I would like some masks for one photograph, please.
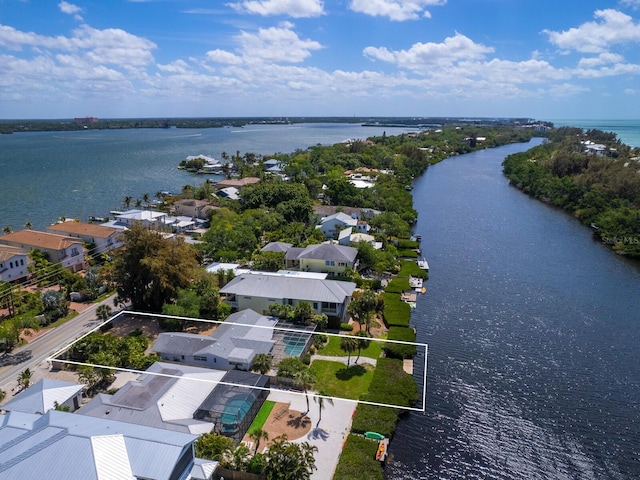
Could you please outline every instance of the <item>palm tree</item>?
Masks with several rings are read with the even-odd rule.
[[[12,232],[12,228],[9,226],[5,226],[3,229],[3,234],[10,234]]]
[[[271,369],[272,365],[272,358],[270,355],[263,353],[255,355],[251,368],[252,371],[256,371],[262,374],[266,374]]]
[[[261,440],[269,441],[269,437],[268,433],[264,430],[260,428],[256,428],[258,429],[253,430],[249,435],[250,438],[255,441],[254,454],[254,455],[257,453],[259,446]]]
[[[112,310],[110,306],[105,304],[103,304],[98,306],[96,310],[96,314],[98,319],[104,322],[109,319],[110,315],[111,317]]]
[[[311,368],[306,366],[297,372],[294,377],[294,380],[296,384],[302,387],[305,394],[307,406],[307,411],[302,415],[306,415],[310,410],[308,393],[307,389],[313,385],[316,381],[315,375]]]
[[[142,199],[142,201],[146,204],[144,205],[148,208],[150,204],[150,196],[148,193],[144,193]]]
[[[1,403],[5,400],[6,396],[6,391],[2,389],[0,389],[0,403]]]
[[[355,363],[356,365],[358,362],[360,357],[361,349],[366,349],[372,341],[368,339],[371,338],[371,333],[364,331],[359,331],[354,335],[359,338],[356,339],[357,345],[358,354]]]
[[[130,207],[133,201],[133,198],[130,196],[125,196],[123,202],[123,203],[126,208],[126,209],[130,209]]]
[[[21,389],[25,389],[29,387],[32,375],[32,373],[29,368],[27,368],[19,374],[18,379],[18,385]]]
[[[350,364],[350,355],[357,350],[358,346],[358,342],[356,338],[352,336],[341,337],[340,344],[340,349],[348,353],[348,357],[347,366],[351,365]]]
[[[32,229],[32,222],[28,221],[25,224],[25,228],[30,229]]]
[[[325,400],[328,404],[332,405],[334,404],[333,399],[324,392],[320,391],[317,395],[313,397],[315,402],[318,404],[319,412],[319,418],[317,423],[316,428],[319,426],[322,416],[322,411],[325,407]]]

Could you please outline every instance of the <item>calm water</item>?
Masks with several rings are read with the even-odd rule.
[[[616,133],[617,137],[625,144],[632,146],[640,147],[640,120],[557,120],[553,120],[555,126],[571,126],[586,129],[596,129],[608,132]]]
[[[102,131],[52,132],[0,135],[0,228],[9,226],[16,230],[22,228],[28,220],[37,228],[44,228],[63,216],[85,220],[91,215],[104,216],[111,210],[122,208],[122,201],[126,195],[138,200],[147,192],[153,200],[157,191],[179,192],[185,184],[200,185],[207,177],[177,170],[177,165],[188,155],[204,154],[220,159],[224,151],[230,156],[249,152],[258,154],[287,153],[316,144],[328,145],[340,142],[348,138],[363,138],[379,135],[386,131],[388,135],[399,134],[404,129],[370,127],[348,124],[298,124],[294,125],[264,125],[239,128],[197,129],[153,129]]]
[[[429,343],[427,414],[412,414],[401,423],[390,449],[396,462],[387,471],[391,479],[640,479],[640,280],[640,266],[626,261],[593,240],[590,231],[569,215],[545,205],[508,186],[500,165],[505,155],[526,147],[509,146],[449,159],[431,168],[415,182],[414,201],[419,213],[417,232],[423,236],[423,250],[432,268],[426,294],[420,298],[412,320],[418,331],[418,341]]]

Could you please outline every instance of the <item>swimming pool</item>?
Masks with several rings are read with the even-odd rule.
[[[225,432],[234,431],[243,420],[253,405],[254,400],[253,396],[246,394],[239,394],[229,399],[226,404],[223,412],[220,418],[221,423]]]
[[[304,349],[309,336],[308,334],[302,335],[292,332],[285,332],[283,338],[284,346],[284,351],[286,355],[291,356],[298,356],[302,353]]]

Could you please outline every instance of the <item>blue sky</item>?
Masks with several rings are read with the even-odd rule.
[[[437,116],[530,117],[540,119],[640,118],[640,0],[231,0],[227,2],[212,0],[0,0],[0,118],[143,117],[236,116]]]

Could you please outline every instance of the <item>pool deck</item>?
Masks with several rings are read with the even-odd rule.
[[[351,427],[352,419],[357,403],[355,402],[335,398],[332,405],[325,401],[322,413],[322,419],[318,427],[319,411],[318,405],[311,397],[313,392],[309,391],[310,397],[310,409],[308,416],[312,422],[312,427],[308,434],[293,441],[297,443],[307,442],[317,447],[318,451],[314,454],[317,470],[311,475],[311,480],[332,480],[345,441]],[[278,402],[291,403],[291,409],[303,412],[307,410],[305,395],[282,391],[272,391],[267,400]]]

